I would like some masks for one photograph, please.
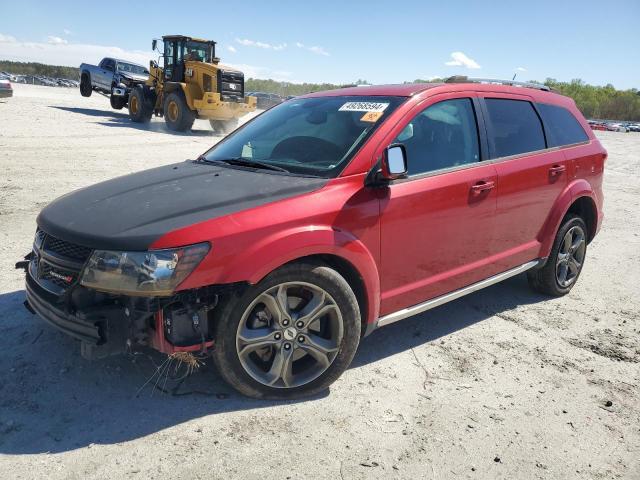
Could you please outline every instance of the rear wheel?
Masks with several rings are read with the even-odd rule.
[[[210,124],[215,133],[225,135],[231,132],[237,128],[239,123],[238,119],[222,120],[218,120],[210,119]]]
[[[577,281],[583,267],[586,256],[587,240],[587,228],[583,219],[575,215],[568,215],[563,222],[557,233],[550,255],[544,267],[533,271],[529,271],[527,275],[530,286],[535,290],[546,295],[561,296],[569,293]]]
[[[130,119],[134,122],[139,123],[144,123],[149,122],[153,113],[153,105],[150,99],[146,98],[145,92],[142,87],[136,87],[131,90],[129,97],[128,106]]]
[[[168,94],[164,103],[164,113],[165,121],[169,129],[180,132],[190,130],[195,120],[195,114],[189,108],[182,93],[173,92]]]
[[[90,97],[92,93],[92,90],[91,83],[89,75],[85,73],[86,74],[82,74],[81,78],[80,87],[80,92],[82,96],[86,97]]]
[[[285,266],[269,275],[257,285],[250,287],[240,295],[230,298],[216,310],[214,360],[223,378],[240,392],[251,397],[276,399],[297,398],[314,394],[325,389],[343,373],[351,362],[358,346],[360,335],[360,314],[355,296],[346,280],[334,270],[319,264],[299,263]]]

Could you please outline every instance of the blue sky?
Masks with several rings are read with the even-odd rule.
[[[174,33],[210,38],[219,42],[218,53],[223,62],[242,68],[246,75],[296,82],[306,81],[343,83],[363,79],[373,83],[392,83],[419,78],[454,75],[510,79],[516,71],[521,80],[553,78],[564,80],[580,78],[589,83],[603,85],[610,82],[618,88],[640,88],[640,1],[539,1],[529,2],[503,1],[359,1],[307,0],[271,2],[195,1],[188,8],[180,7],[180,2],[122,2],[117,4],[64,1],[0,0],[0,58],[70,65],[98,61],[103,56],[111,54],[148,63],[151,38]]]

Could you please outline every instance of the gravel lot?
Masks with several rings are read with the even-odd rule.
[[[181,385],[169,380],[163,393],[145,384],[163,358],[153,353],[89,363],[80,357],[78,345],[23,309],[23,275],[12,267],[30,249],[38,210],[60,194],[115,176],[197,156],[217,140],[206,121],[197,121],[192,134],[172,134],[156,119],[146,128],[130,123],[125,113],[111,110],[107,99],[96,94],[87,100],[75,90],[17,85],[14,98],[0,103],[0,473],[0,478],[345,478],[577,478],[581,479],[640,478],[640,134],[597,132],[609,153],[605,184],[605,225],[589,249],[587,263],[576,288],[564,299],[547,299],[530,292],[523,275],[403,322],[381,329],[364,341],[351,369],[325,395],[305,401],[281,403],[248,400],[231,391],[208,364]]]

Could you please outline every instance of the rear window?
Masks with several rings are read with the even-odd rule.
[[[491,137],[494,147],[494,158],[503,157],[541,150],[546,148],[544,135],[541,122],[531,103],[527,101],[504,99],[493,99],[489,98],[485,100],[491,126]]]
[[[547,131],[548,142],[550,147],[569,145],[588,141],[588,137],[583,128],[578,121],[570,111],[562,107],[548,104],[538,104],[538,108],[545,124]]]

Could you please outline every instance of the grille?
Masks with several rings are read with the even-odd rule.
[[[43,261],[40,262],[39,278],[52,283],[57,286],[65,289],[71,285],[75,280],[76,272],[61,269]]]
[[[34,242],[34,254],[29,267],[29,273],[33,280],[42,288],[55,295],[62,295],[77,283],[82,266],[88,259],[92,253],[92,249],[56,238],[38,229]]]
[[[218,74],[218,90],[223,100],[240,100],[244,98],[244,75],[240,72],[223,71],[219,69]]]
[[[91,254],[92,250],[89,248],[68,242],[56,238],[49,235],[47,235],[44,246],[44,250],[61,257],[64,257],[83,262],[87,260]]]

